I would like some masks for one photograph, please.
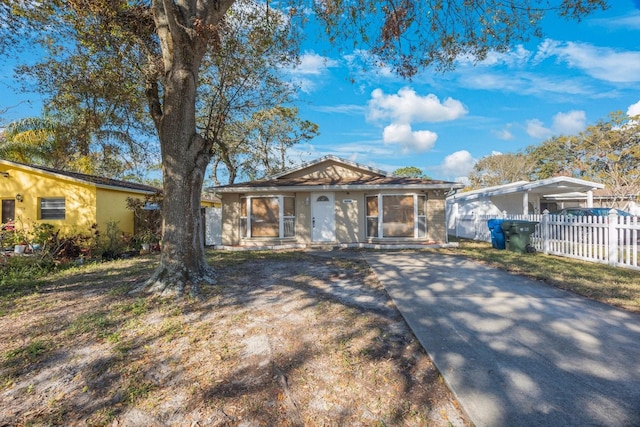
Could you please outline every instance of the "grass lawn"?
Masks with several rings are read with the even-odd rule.
[[[530,254],[522,254],[505,250],[493,249],[489,243],[466,240],[459,240],[459,248],[442,249],[444,252],[461,255],[516,273],[524,275],[599,301],[626,309],[630,311],[640,312],[640,271],[621,268],[540,253]]]
[[[210,262],[218,268],[218,284],[203,287],[203,300],[170,300],[129,292],[148,277],[159,259],[155,255],[83,266],[38,280],[6,281],[0,288],[0,426],[76,426],[190,426],[348,426],[466,426],[470,424],[438,372],[363,259],[352,254],[274,253],[209,253]]]

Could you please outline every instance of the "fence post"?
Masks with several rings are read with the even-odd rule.
[[[541,221],[541,228],[543,243],[543,251],[545,254],[549,254],[550,243],[549,216],[549,210],[545,209],[542,216]]]
[[[618,226],[618,214],[614,209],[610,209],[608,217],[608,239],[609,243],[608,254],[608,264],[614,266],[618,264]]]

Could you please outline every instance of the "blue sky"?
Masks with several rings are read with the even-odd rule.
[[[475,64],[460,58],[455,70],[444,74],[426,70],[410,81],[402,80],[383,68],[374,73],[361,73],[352,65],[358,52],[340,55],[318,40],[310,39],[305,45],[301,64],[291,75],[301,83],[302,91],[297,95],[301,117],[320,125],[320,135],[291,153],[295,161],[307,161],[330,154],[389,171],[405,166],[417,166],[434,179],[456,180],[466,177],[477,159],[495,153],[514,152],[559,134],[575,134],[614,111],[640,115],[640,0],[610,0],[611,8],[591,16],[579,23],[549,17],[543,24],[545,37],[514,47],[506,54],[491,54],[483,63]],[[10,64],[0,64],[0,111],[12,106],[2,117],[7,121],[40,114],[41,105],[34,94],[18,94]]]
[[[613,110],[640,115],[640,0],[611,0],[611,9],[590,16],[579,24],[552,17],[543,23],[544,37],[516,47],[506,54],[492,54],[483,62],[474,66],[469,61],[459,60],[455,71],[442,74],[426,70],[409,82],[395,77],[384,68],[376,74],[358,75],[350,66],[352,57],[327,54],[324,46],[310,44],[295,75],[303,84],[299,107],[302,117],[320,125],[320,136],[300,148],[299,157],[307,160],[331,154],[389,171],[405,166],[417,166],[434,179],[456,180],[466,176],[477,159],[496,153],[514,152],[558,134],[574,134],[608,116]],[[348,80],[355,75],[355,84]]]

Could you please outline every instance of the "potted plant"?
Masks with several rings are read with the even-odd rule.
[[[157,238],[154,232],[150,229],[145,229],[138,234],[138,239],[141,244],[142,250],[149,252],[152,244],[156,242]]]
[[[14,246],[14,253],[19,254],[23,254],[27,247],[27,237],[25,231],[15,229],[13,233],[12,239]]]

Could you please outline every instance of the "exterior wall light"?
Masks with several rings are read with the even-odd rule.
[[[23,196],[19,193],[15,195],[17,196],[15,197],[18,202],[23,202]]]

